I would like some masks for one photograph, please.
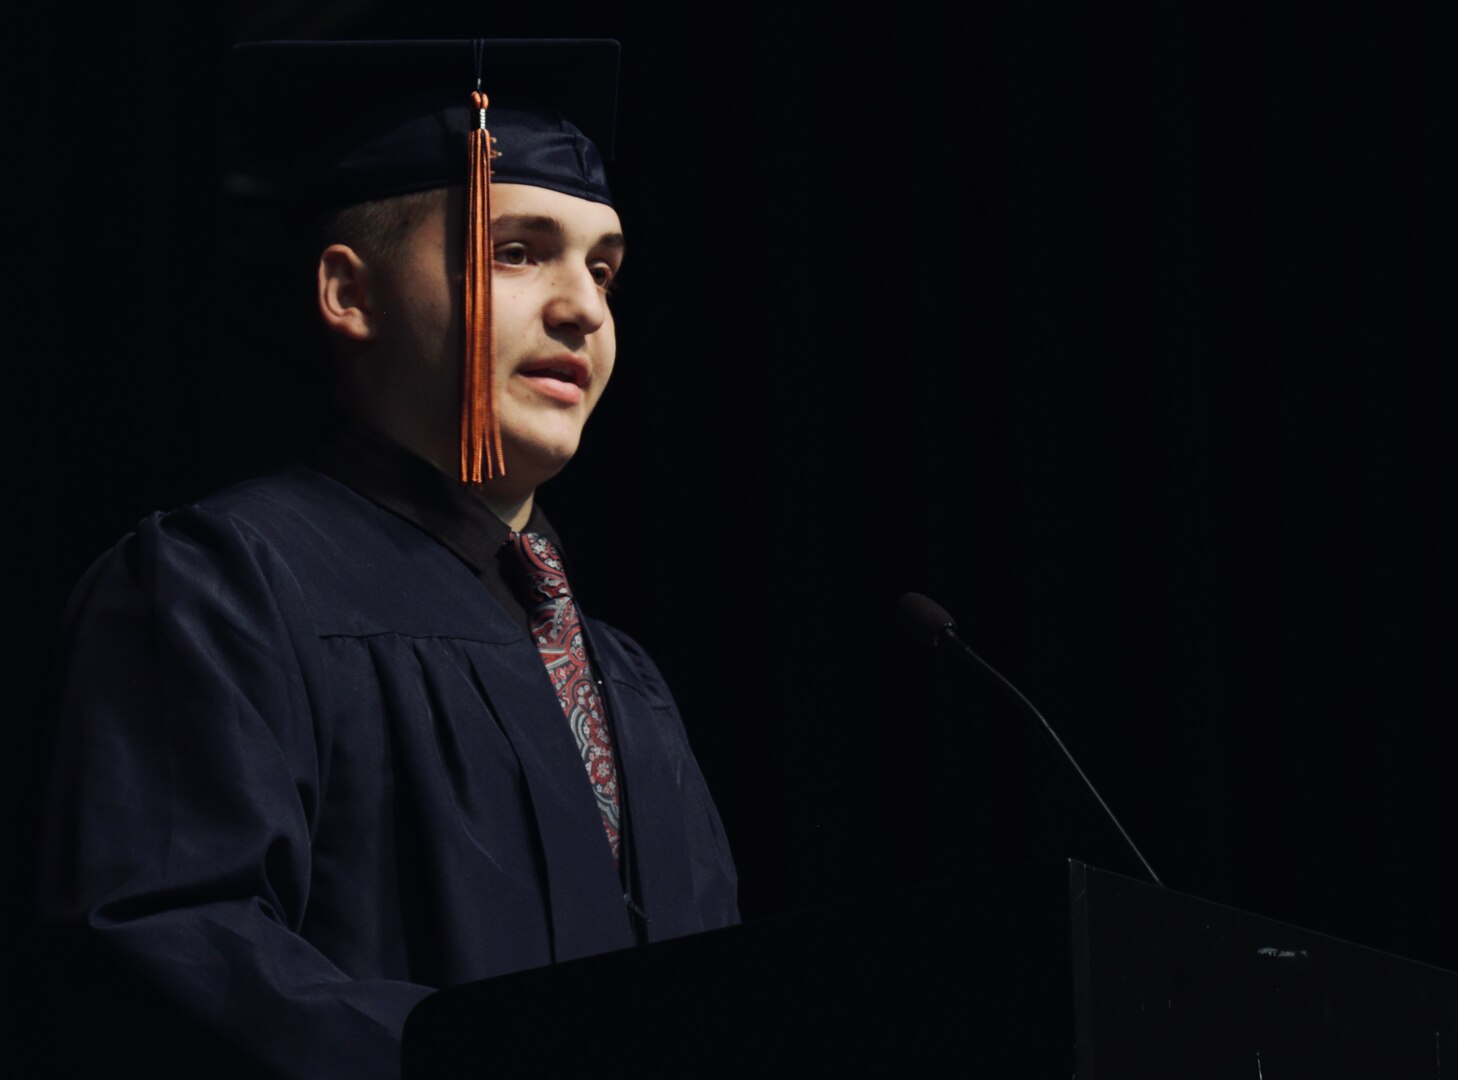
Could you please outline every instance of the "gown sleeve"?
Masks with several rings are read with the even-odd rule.
[[[230,515],[194,507],[148,520],[92,568],[75,593],[67,619],[66,679],[47,803],[40,903],[62,981],[89,982],[91,1008],[128,1017],[128,1028],[153,1026],[160,1067],[167,1039],[194,1032],[244,1074],[283,1077],[399,1077],[399,1037],[407,1013],[431,988],[400,981],[351,977],[302,936],[311,878],[311,843],[322,779],[316,712],[331,692],[321,666],[310,661],[319,644],[299,587],[267,542]],[[192,1075],[221,1075],[224,1062],[192,1061]]]

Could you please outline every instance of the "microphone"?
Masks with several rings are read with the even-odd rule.
[[[912,637],[931,647],[936,647],[943,633],[951,634],[955,640],[955,622],[948,612],[932,599],[918,593],[906,593],[899,598],[896,605],[896,616],[903,629]]]
[[[896,605],[896,616],[899,623],[910,636],[933,648],[952,648],[955,654],[966,658],[978,671],[998,685],[1022,710],[1039,724],[1043,733],[1074,772],[1153,883],[1163,887],[1163,883],[1123,827],[1076,760],[1038,709],[1007,679],[979,655],[956,633],[955,621],[943,607],[930,598],[918,593],[906,593],[899,598]]]

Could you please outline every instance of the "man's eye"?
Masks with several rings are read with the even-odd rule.
[[[604,264],[597,264],[590,267],[590,271],[595,281],[600,288],[611,290],[615,280],[615,274],[611,266]]]
[[[527,261],[527,252],[525,246],[519,242],[495,245],[494,256],[495,261],[504,265],[513,266],[525,265]]]

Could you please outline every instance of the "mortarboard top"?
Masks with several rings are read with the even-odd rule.
[[[460,474],[463,483],[478,484],[506,473],[496,399],[492,292],[491,187],[499,183],[527,184],[610,205],[602,158],[593,140],[611,152],[616,104],[618,43],[604,40],[475,40],[457,41],[264,42],[233,47],[227,81],[234,137],[226,183],[234,195],[299,211],[338,209],[361,202],[454,185],[467,187],[464,281],[464,338]]]
[[[487,121],[499,155],[491,163],[495,182],[531,184],[610,204],[602,158],[613,151],[619,46],[612,40],[525,40],[264,42],[234,46],[226,78],[235,137],[229,152],[228,184],[233,193],[266,202],[311,209],[339,208],[353,203],[468,182],[468,134],[478,123],[470,97],[478,78],[490,102]]]

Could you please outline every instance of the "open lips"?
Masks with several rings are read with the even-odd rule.
[[[583,392],[590,378],[589,364],[581,358],[568,353],[556,356],[529,360],[518,366],[516,374],[528,380],[538,392],[548,397],[567,404],[576,404],[583,399]]]

